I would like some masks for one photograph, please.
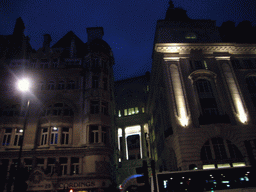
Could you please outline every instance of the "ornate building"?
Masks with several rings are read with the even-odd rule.
[[[256,111],[255,99],[256,73],[256,45],[247,43],[223,42],[214,20],[191,20],[183,9],[177,8],[170,2],[170,6],[167,11],[165,19],[157,22],[154,45],[151,78],[148,112],[151,116],[150,119],[149,130],[151,137],[152,157],[156,162],[157,171],[204,169],[253,165],[255,161],[255,145],[256,137],[254,116]]]
[[[50,46],[51,39],[50,35],[44,35],[43,47],[36,51],[30,49],[28,38],[23,35],[24,25],[20,17],[16,23],[13,35],[0,37],[6,40],[1,46],[1,115],[0,119],[1,127],[0,133],[1,137],[0,155],[1,163],[1,191],[12,191],[14,185],[21,186],[15,182],[20,179],[13,170],[15,166],[24,166],[23,170],[30,171],[30,175],[24,175],[23,179],[27,179],[28,191],[52,191],[70,188],[75,190],[90,191],[109,188],[115,180],[114,152],[115,148],[115,139],[114,113],[113,75],[112,68],[114,61],[111,49],[107,43],[102,39],[104,33],[102,27],[87,28],[88,39],[87,43],[83,43],[71,30],[54,45]],[[17,82],[22,78],[30,79],[30,91],[22,94],[17,88]],[[20,36],[19,44],[11,40],[13,36]],[[18,50],[17,54],[14,50]]]

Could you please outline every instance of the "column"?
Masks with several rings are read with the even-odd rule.
[[[119,144],[123,147],[120,148],[122,148],[121,155],[122,160],[126,160],[127,159],[126,156],[126,140],[125,131],[125,127],[122,127],[122,143]]]
[[[146,142],[144,129],[144,125],[142,124],[140,125],[141,129],[141,136],[140,134],[141,138],[141,144],[140,148],[141,146],[141,151],[142,157],[140,158],[146,158],[147,156]]]

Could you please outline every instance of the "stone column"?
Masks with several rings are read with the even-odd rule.
[[[147,157],[147,153],[146,142],[144,128],[144,124],[142,124],[140,125],[141,129],[141,146],[142,154],[142,158],[146,158]]]

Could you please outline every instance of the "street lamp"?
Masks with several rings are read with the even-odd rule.
[[[19,153],[18,158],[18,162],[17,169],[15,177],[14,186],[14,192],[22,190],[24,188],[26,188],[27,187],[23,185],[26,185],[24,178],[23,174],[22,176],[21,162],[21,158],[23,146],[24,136],[27,122],[28,114],[30,103],[29,99],[27,99],[27,103],[26,104],[24,121],[23,125],[22,138],[20,145]],[[23,93],[25,93],[29,91],[30,87],[30,83],[28,79],[23,79],[18,81],[18,89]]]

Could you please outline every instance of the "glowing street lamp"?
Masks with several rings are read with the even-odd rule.
[[[19,80],[18,85],[18,89],[23,92],[25,92],[29,91],[30,85],[30,83],[28,79],[21,79],[23,80]]]

